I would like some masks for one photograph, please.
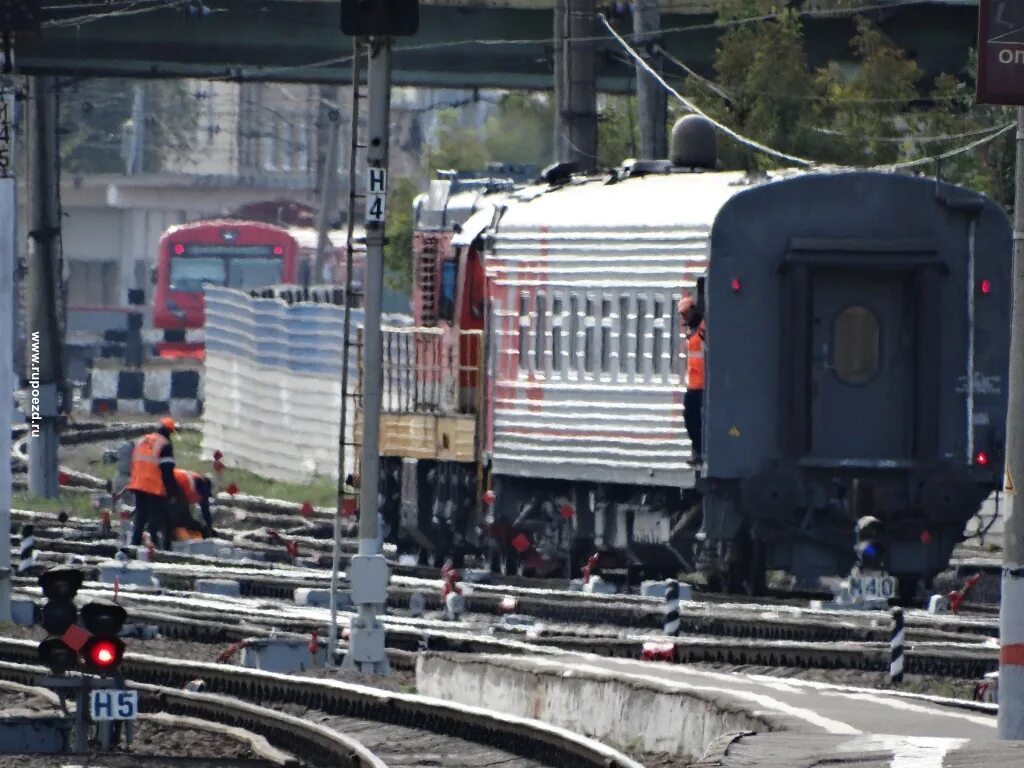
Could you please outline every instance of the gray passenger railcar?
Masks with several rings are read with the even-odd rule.
[[[706,471],[702,482],[704,551],[730,589],[761,590],[766,569],[783,569],[809,581],[822,574],[848,573],[854,563],[853,532],[856,520],[870,515],[881,522],[879,540],[888,573],[898,576],[905,594],[944,568],[969,519],[1003,482],[1011,294],[1011,227],[1003,211],[991,200],[958,187],[922,178],[870,172],[808,173],[744,190],[725,203],[712,228],[706,292],[708,337],[705,416]]]

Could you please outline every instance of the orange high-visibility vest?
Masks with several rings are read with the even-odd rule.
[[[163,497],[167,495],[160,468],[161,463],[173,463],[173,458],[161,458],[160,454],[164,447],[168,444],[168,440],[161,434],[155,432],[146,435],[136,441],[132,455],[131,477],[128,489]]]
[[[705,346],[705,325],[703,320],[697,330],[687,340],[687,390],[703,390],[705,379],[705,362],[704,358]]]
[[[200,475],[192,471],[175,468],[173,473],[178,485],[181,489],[184,496],[188,503],[192,504],[201,502],[201,497],[197,490],[196,482]]]

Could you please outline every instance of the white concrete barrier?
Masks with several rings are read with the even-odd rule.
[[[787,728],[786,719],[763,711],[750,711],[712,693],[679,683],[657,680],[657,665],[651,664],[651,678],[609,672],[593,667],[566,669],[556,657],[531,657],[421,653],[417,660],[417,691],[424,695],[540,720],[627,750],[700,757],[711,742],[721,734],[744,731],[762,732]]]

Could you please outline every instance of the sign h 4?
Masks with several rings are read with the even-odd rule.
[[[369,167],[367,171],[367,188],[365,223],[383,224],[386,216],[387,170],[383,168]]]

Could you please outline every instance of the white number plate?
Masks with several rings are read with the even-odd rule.
[[[851,597],[863,599],[890,599],[896,597],[897,583],[896,577],[887,576],[851,576],[849,580],[849,589]]]
[[[90,714],[93,721],[118,720],[136,720],[139,714],[138,701],[138,692],[134,690],[101,689],[91,691],[90,706]]]

